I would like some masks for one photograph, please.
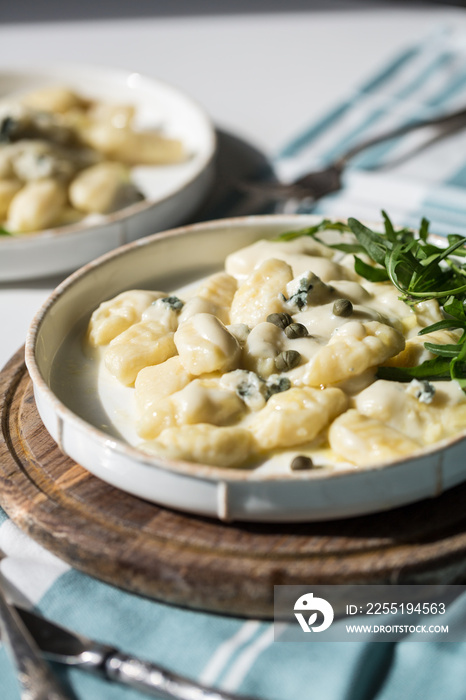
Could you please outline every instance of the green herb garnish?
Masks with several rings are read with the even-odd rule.
[[[13,234],[9,231],[5,229],[2,227],[0,227],[0,236],[12,236]]]
[[[315,225],[301,230],[285,232],[279,235],[276,240],[287,241],[304,236],[314,236],[318,233],[327,230],[336,230],[342,232],[350,232],[351,230],[347,224],[342,222],[334,221],[327,219],[323,219],[322,221]]]
[[[276,240],[290,240],[302,236],[311,236],[323,243],[318,237],[319,233],[326,230],[334,230],[353,233],[357,243],[340,243],[329,245],[330,248],[354,254],[356,274],[372,282],[391,281],[400,293],[400,299],[412,307],[421,302],[430,299],[437,299],[445,315],[445,319],[420,330],[421,335],[444,329],[461,329],[462,334],[457,343],[442,345],[426,342],[425,347],[437,357],[411,368],[381,367],[377,373],[379,377],[399,381],[410,381],[414,378],[429,380],[443,380],[456,379],[466,391],[466,260],[466,238],[457,234],[446,236],[447,247],[436,246],[429,238],[429,222],[423,218],[417,236],[409,227],[396,230],[387,214],[383,211],[384,233],[375,231],[353,218],[349,218],[347,224],[325,219],[315,226],[303,230],[284,233]],[[360,255],[368,256],[369,261],[362,260]]]

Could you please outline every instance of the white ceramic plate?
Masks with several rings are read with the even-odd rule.
[[[33,383],[38,410],[46,427],[63,451],[95,475],[119,488],[146,499],[180,509],[228,520],[287,521],[323,520],[380,511],[439,494],[466,479],[466,434],[442,442],[410,459],[403,459],[376,467],[351,468],[335,471],[323,470],[275,475],[237,469],[232,470],[152,457],[118,439],[109,428],[102,429],[102,407],[93,381],[77,385],[77,392],[70,392],[69,375],[63,376],[61,361],[66,344],[78,351],[83,328],[98,304],[124,290],[135,288],[162,289],[174,288],[222,268],[226,254],[261,238],[274,236],[285,230],[299,229],[313,224],[321,218],[307,215],[253,217],[209,222],[162,233],[136,242],[106,255],[76,272],[57,288],[34,320],[27,338],[26,361]]]
[[[100,255],[125,243],[187,221],[190,215],[200,204],[213,182],[213,159],[216,147],[215,130],[202,108],[177,89],[160,81],[139,74],[96,67],[69,66],[24,70],[11,70],[0,72],[0,98],[18,95],[43,86],[60,84],[76,90],[81,94],[111,102],[131,103],[137,107],[136,117],[143,126],[161,126],[166,135],[182,139],[191,155],[186,162],[174,165],[134,168],[132,174],[133,179],[147,198],[143,201],[101,218],[31,234],[23,234],[12,237],[0,237],[0,281],[33,278],[71,271]]]

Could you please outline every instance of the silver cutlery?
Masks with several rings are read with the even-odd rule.
[[[69,700],[69,696],[64,692],[25,626],[15,608],[8,603],[0,586],[0,622],[1,638],[15,667],[22,700]]]
[[[310,172],[289,183],[284,183],[272,181],[254,182],[242,182],[238,184],[238,190],[270,200],[279,199],[317,200],[326,195],[339,190],[342,186],[342,174],[349,161],[359,153],[373,146],[388,140],[405,135],[411,132],[433,126],[437,132],[428,140],[427,145],[458,131],[466,126],[466,108],[455,112],[431,119],[407,123],[407,124],[360,142],[355,145],[322,170]]]
[[[75,667],[98,675],[110,681],[115,681],[132,687],[148,694],[173,700],[239,700],[240,696],[218,690],[199,684],[149,661],[145,661],[124,653],[111,646],[100,643],[78,634],[32,612],[16,607],[15,609],[37,645],[48,660]],[[253,700],[242,695],[242,700]]]

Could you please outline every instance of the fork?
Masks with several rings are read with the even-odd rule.
[[[362,151],[380,143],[399,137],[414,131],[429,127],[438,127],[438,133],[429,140],[427,145],[456,132],[466,126],[466,107],[458,111],[435,118],[408,123],[394,129],[360,142],[355,145],[326,167],[321,170],[310,172],[300,177],[291,183],[271,182],[240,182],[237,188],[244,192],[261,196],[265,199],[305,199],[313,201],[342,188],[342,174],[346,166],[351,159]]]

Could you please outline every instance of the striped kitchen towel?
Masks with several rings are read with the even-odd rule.
[[[348,94],[344,100],[284,147],[274,160],[278,176],[285,181],[291,181],[309,171],[323,167],[361,141],[407,123],[443,115],[466,107],[466,35],[447,28],[441,30],[417,46],[410,47],[381,71]],[[431,231],[437,233],[466,233],[466,123],[464,130],[428,145],[435,132],[430,128],[371,147],[351,160],[343,176],[344,187],[341,191],[323,198],[314,206],[289,204],[287,208],[338,217],[352,216],[373,221],[379,220],[381,208],[386,210],[394,222],[400,225],[417,227],[423,215],[431,221]]]
[[[408,698],[463,700],[466,686],[465,642],[452,644],[410,643],[409,636],[399,643],[325,643],[297,644],[274,641],[272,624],[263,621],[239,619],[173,607],[121,591],[74,570],[28,538],[0,510],[0,573],[17,601],[33,606],[45,615],[87,635],[163,665],[208,684],[269,700],[396,700]],[[320,167],[361,138],[414,118],[424,118],[466,105],[466,37],[447,30],[406,51],[283,149],[274,160],[279,176],[290,179],[314,167]],[[431,219],[434,232],[466,231],[466,130],[401,162],[398,156],[416,144],[415,135],[371,149],[355,159],[346,173],[344,190],[320,201],[313,211],[330,216],[353,216],[377,220],[383,207],[396,223],[416,226],[422,215]],[[74,670],[58,670],[78,700],[141,700],[146,696]],[[16,700],[19,696],[14,675],[3,648],[0,652],[0,700]],[[466,599],[456,603],[455,614],[466,618]],[[398,159],[399,163],[385,169],[372,170],[381,163]]]

